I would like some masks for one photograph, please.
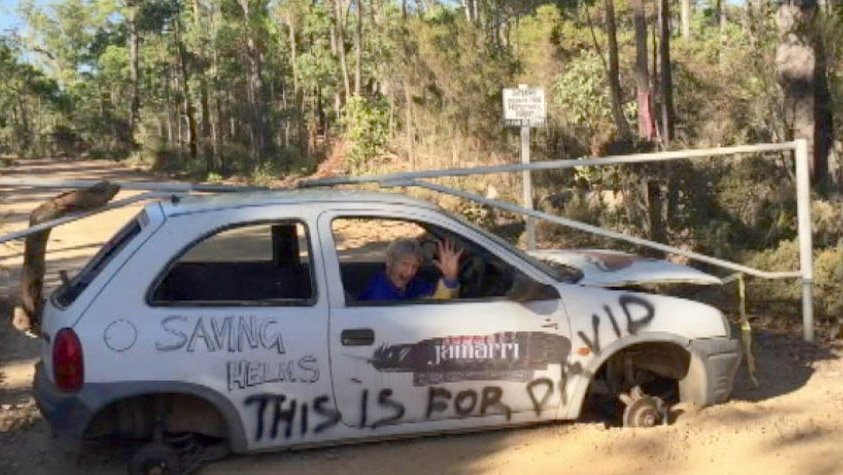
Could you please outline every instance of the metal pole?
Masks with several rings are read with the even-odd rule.
[[[387,184],[391,181],[402,181],[443,177],[450,176],[464,176],[514,172],[528,170],[570,169],[575,167],[670,161],[680,158],[700,158],[745,153],[757,153],[794,150],[794,142],[785,142],[778,144],[764,144],[718,148],[610,156],[597,158],[569,159],[537,162],[528,164],[513,164],[493,166],[446,169],[376,175],[350,176],[311,180],[303,180],[297,183],[299,187],[330,186],[348,184],[373,183],[382,183]]]
[[[813,278],[812,237],[810,192],[809,157],[806,139],[797,139],[795,143],[796,147],[795,151],[796,169],[798,234],[799,238],[800,266],[802,289],[803,329],[803,336],[805,341],[814,342],[813,301]]]
[[[522,171],[523,177],[523,205],[525,209],[533,210],[533,196],[531,178],[531,173],[528,168]],[[530,165],[530,126],[521,127],[521,159],[523,165]],[[536,223],[534,217],[526,216],[526,248],[529,250],[535,250],[536,246]]]
[[[530,210],[533,210],[533,197],[531,177],[531,173],[529,168],[530,162],[530,125],[522,125],[520,132],[521,148],[521,162],[525,167],[522,173],[522,195],[523,207]],[[536,223],[534,218],[528,215],[525,222],[526,246],[527,250],[535,250],[536,246],[536,234],[535,229]],[[525,84],[518,84],[519,90],[525,90],[529,87]]]
[[[763,278],[771,279],[794,278],[800,276],[800,272],[795,271],[787,272],[768,272],[697,253],[609,230],[577,221],[539,211],[525,209],[513,204],[497,200],[488,199],[478,195],[426,182],[406,181],[404,182],[391,182],[388,186],[414,186],[460,197],[480,203],[499,208],[518,214],[522,214],[594,234],[616,239],[651,248],[664,252],[683,256],[735,271]]]

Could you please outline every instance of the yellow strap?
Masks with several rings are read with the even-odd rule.
[[[750,324],[746,314],[746,288],[743,274],[738,274],[738,283],[740,302],[739,306],[740,316],[741,339],[746,360],[749,376],[753,386],[757,388],[759,384],[755,374],[756,372],[755,358],[752,349],[752,336]]]

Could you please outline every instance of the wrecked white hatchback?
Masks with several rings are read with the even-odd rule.
[[[57,439],[77,446],[82,440],[118,436],[142,442],[129,467],[133,473],[189,471],[201,462],[221,455],[379,438],[509,426],[578,418],[588,400],[610,401],[625,426],[647,426],[664,422],[669,405],[682,401],[704,406],[727,400],[740,359],[739,347],[722,312],[702,303],[650,293],[603,288],[599,273],[620,265],[616,256],[589,253],[590,268],[578,267],[576,259],[554,266],[429,204],[399,194],[308,190],[191,197],[154,202],[124,226],[78,274],[67,279],[41,307],[42,360],[36,369],[35,396]],[[455,295],[449,299],[360,300],[368,282],[383,271],[386,247],[397,238],[415,239],[431,255],[442,241],[454,242],[461,250]],[[430,258],[419,266],[418,278],[435,283],[440,274]]]

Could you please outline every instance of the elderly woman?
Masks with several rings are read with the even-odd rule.
[[[437,241],[438,260],[433,260],[443,277],[435,284],[424,281],[417,277],[418,270],[423,261],[423,252],[418,242],[413,239],[398,239],[391,243],[386,252],[386,267],[384,272],[377,275],[369,282],[366,288],[360,296],[358,300],[374,300],[383,301],[425,298],[440,299],[451,299],[456,293],[458,282],[459,258],[464,250],[458,250],[448,241]]]

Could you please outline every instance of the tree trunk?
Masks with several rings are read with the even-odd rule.
[[[779,5],[776,17],[778,29],[778,45],[776,53],[777,80],[784,93],[784,116],[790,138],[807,140],[812,182],[818,183],[826,179],[828,149],[824,140],[818,141],[820,130],[827,126],[818,123],[818,116],[824,105],[818,103],[818,95],[824,95],[818,80],[826,74],[819,71],[817,52],[810,36],[810,25],[817,11],[817,0],[783,0]]]
[[[289,36],[291,51],[291,58],[293,65],[294,97],[295,104],[296,130],[296,139],[300,150],[306,150],[307,130],[304,120],[305,117],[303,92],[300,87],[299,80],[299,73],[297,65],[297,41],[295,27],[295,23],[290,19],[290,31]],[[339,49],[334,34],[337,27],[335,24],[332,29],[332,41],[333,47]]]
[[[131,93],[132,97],[130,103],[128,136],[132,143],[135,143],[135,138],[139,117],[140,100],[139,89],[139,36],[136,21],[138,9],[138,5],[134,0],[127,3],[127,19],[129,50],[129,58],[131,89]]]
[[[222,148],[224,129],[224,119],[222,107],[222,94],[215,88],[213,96],[215,113],[211,118],[211,131],[213,138],[214,156],[218,163],[219,169],[223,174],[228,171],[225,157]],[[219,57],[216,42],[212,42],[211,63],[211,72],[214,84],[218,84],[219,68]],[[215,31],[216,18],[217,12],[213,7],[210,13],[211,31]]]
[[[354,93],[357,97],[361,95],[362,67],[362,21],[363,17],[362,8],[363,10],[362,0],[356,0],[357,4],[357,12],[355,36],[355,74]]]
[[[344,32],[345,28],[342,4],[343,0],[333,0],[337,25],[338,45],[338,49],[341,69],[343,77],[343,81],[346,97],[347,98],[351,96],[351,91],[350,80],[347,63],[345,45],[345,39]]]
[[[659,0],[659,13],[660,33],[659,50],[661,62],[660,74],[661,76],[661,106],[662,140],[667,148],[674,135],[674,112],[671,69],[670,50],[670,21],[669,0]]]
[[[182,35],[182,22],[180,12],[174,24],[174,34],[179,56],[179,71],[181,76],[183,96],[183,105],[188,125],[188,141],[190,157],[194,159],[198,156],[197,141],[197,131],[194,107],[190,95],[190,88],[189,84],[190,74],[187,62],[187,54]]]
[[[261,162],[270,154],[273,147],[271,135],[266,122],[266,111],[264,93],[264,88],[262,80],[262,63],[261,52],[255,39],[256,34],[252,27],[254,11],[250,11],[250,0],[238,0],[244,15],[246,47],[246,56],[248,67],[248,97],[250,108],[250,133],[252,140],[253,154]]]
[[[612,106],[613,117],[619,138],[624,140],[630,138],[630,131],[628,123],[623,113],[622,102],[622,92],[619,77],[618,49],[614,10],[614,0],[604,0],[606,11],[606,30],[608,38],[609,48],[609,59],[608,72]]]
[[[681,17],[682,35],[685,40],[690,39],[690,29],[691,7],[691,0],[681,0]]]
[[[414,128],[413,106],[412,95],[409,86],[406,82],[404,86],[406,109],[406,125],[405,123],[406,132],[407,148],[412,171],[415,169],[415,160],[416,156],[415,151]]]
[[[201,146],[205,161],[206,172],[211,172],[215,170],[214,150],[212,144],[210,117],[209,90],[207,77],[206,44],[208,35],[204,32],[202,22],[202,11],[198,0],[193,0],[192,3],[194,21],[193,26],[196,33],[200,35],[198,49],[198,57],[201,68],[197,72],[199,81],[200,95]]]
[[[832,162],[834,138],[834,127],[832,106],[833,102],[829,84],[828,57],[822,40],[815,42],[818,61],[815,76],[816,92],[815,111],[817,123],[814,137],[816,142],[815,163],[816,170],[814,183],[820,184],[824,181],[836,186],[840,185],[838,174],[833,172]]]
[[[14,310],[12,323],[19,331],[28,331],[36,334],[40,333],[40,321],[41,299],[45,269],[45,255],[50,229],[27,236],[25,241],[24,258],[20,281],[21,307]],[[57,219],[70,213],[86,211],[103,206],[119,191],[119,186],[106,182],[101,182],[89,188],[63,193],[38,206],[30,215],[30,227],[46,221]]]
[[[646,18],[643,4],[643,0],[633,0],[632,4],[634,17],[636,50],[636,78],[638,113],[638,137],[647,140],[653,140],[655,136],[654,120],[652,115],[650,82],[647,41],[647,29]]]
[[[294,94],[298,97],[299,91],[299,75],[297,61],[297,42],[295,24],[292,15],[288,20],[289,33],[290,51],[291,65],[293,77]],[[334,40],[333,36],[332,40]]]

